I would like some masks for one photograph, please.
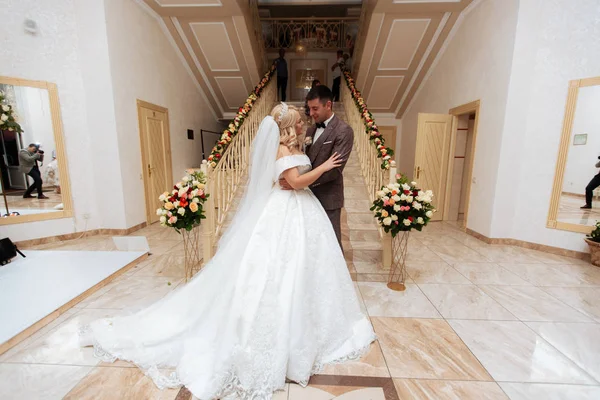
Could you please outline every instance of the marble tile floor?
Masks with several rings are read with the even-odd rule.
[[[328,367],[312,379],[307,389],[290,382],[272,398],[279,400],[381,399],[450,400],[513,399],[591,400],[600,398],[600,303],[600,269],[580,260],[511,246],[488,245],[464,233],[456,224],[434,223],[410,237],[407,288],[404,292],[392,292],[386,287],[387,271],[381,267],[381,245],[376,226],[369,212],[364,186],[351,176],[346,185],[347,201],[343,216],[343,242],[346,260],[363,308],[370,318],[378,336],[369,353],[359,361]],[[187,389],[159,391],[138,369],[125,362],[106,364],[97,361],[88,349],[82,349],[77,346],[76,327],[80,322],[116,313],[127,307],[140,307],[165,295],[182,283],[181,250],[177,234],[154,225],[133,234],[148,237],[153,255],[130,271],[0,357],[0,399],[192,399]],[[111,249],[110,237],[83,238],[77,241],[46,245],[46,249],[59,248]],[[353,155],[346,174],[359,171]]]

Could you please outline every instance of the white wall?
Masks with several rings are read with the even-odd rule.
[[[96,199],[96,189],[92,177],[93,167],[89,161],[90,151],[90,137],[86,117],[85,96],[78,51],[79,44],[76,19],[73,10],[73,0],[0,0],[0,60],[0,75],[27,79],[49,81],[57,84],[61,107],[62,118],[66,141],[66,148],[76,218],[1,226],[2,235],[8,236],[16,240],[24,240],[73,232],[77,228],[82,230],[86,222],[80,217],[89,209],[95,209]],[[24,33],[23,26],[25,18],[31,18],[38,23],[39,33],[35,35]],[[96,217],[88,221],[88,227],[92,229],[100,227],[100,222]]]
[[[133,0],[105,0],[106,20],[115,110],[122,178],[122,190],[126,200],[125,204],[127,227],[133,226],[146,221],[145,210],[141,155],[136,103],[137,98],[169,109],[169,115],[173,168],[173,178],[176,182],[187,168],[201,165],[201,152],[200,129],[219,131],[220,126],[212,115],[207,104],[183,65],[178,55],[157,21]],[[187,129],[193,129],[195,133],[195,141],[187,140]]]
[[[2,234],[18,241],[99,228],[127,228],[145,221],[136,102],[137,98],[169,108],[174,177],[179,177],[185,168],[200,164],[200,128],[219,130],[219,126],[210,112],[197,87],[157,21],[132,0],[89,0],[83,1],[63,0],[0,0],[0,59],[0,75],[57,83],[64,130],[71,187],[73,195],[75,218],[2,226]],[[23,21],[29,17],[38,23],[40,33],[33,35],[23,32]],[[191,147],[186,132],[187,128],[195,130],[196,138]],[[89,213],[89,221],[82,217]]]
[[[560,141],[569,80],[596,76],[600,76],[600,31],[599,6],[597,0],[522,0],[518,23],[529,26],[517,33],[517,44],[525,43],[524,62],[518,66],[519,76],[524,78],[521,91],[512,93],[510,100],[519,106],[508,110],[506,119],[525,120],[518,130],[505,128],[504,137],[520,144],[519,165],[507,161],[515,155],[503,151],[502,164],[512,166],[513,186],[518,199],[513,216],[504,212],[500,207],[495,211],[494,220],[506,221],[507,217],[512,217],[509,235],[517,239],[575,250],[587,251],[587,246],[583,241],[583,234],[545,228]]]
[[[477,100],[481,100],[477,141],[476,145],[473,176],[476,183],[472,185],[467,227],[487,236],[491,233],[492,214],[496,187],[496,173],[500,160],[499,150],[501,143],[513,52],[519,0],[483,0],[466,14],[463,21],[456,29],[447,47],[434,66],[430,75],[413,100],[403,118],[401,154],[396,158],[399,162],[399,171],[410,173],[413,172],[416,140],[417,118],[419,112],[448,114],[449,109]]]
[[[55,148],[54,134],[52,124],[48,91],[45,89],[26,87],[15,87],[15,94],[17,101],[15,108],[19,117],[19,122],[24,132],[22,136],[24,146],[38,142],[42,144],[41,149],[46,153],[46,162],[50,161],[52,152]]]
[[[574,118],[569,147],[567,163],[564,176],[563,191],[570,193],[585,194],[585,188],[592,177],[598,173],[598,169],[594,165],[599,162],[600,150],[600,86],[594,86],[580,88],[577,102],[577,106]],[[578,134],[587,134],[587,143],[584,145],[573,145],[574,136]]]

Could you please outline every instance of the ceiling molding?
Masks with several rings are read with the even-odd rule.
[[[411,79],[404,94],[398,103],[398,106],[395,112],[397,115],[400,111],[400,108],[405,102],[408,96],[410,90],[413,86],[418,76],[421,72],[426,61],[430,56],[433,49],[435,45],[438,41],[443,31],[446,26],[451,15],[451,13],[446,13],[442,19],[425,53],[416,69],[416,70]]]
[[[167,40],[177,55],[184,68],[192,80],[197,89],[206,103],[211,113],[215,119],[219,118],[217,111],[217,104],[207,96],[207,88],[203,87],[202,86],[198,78],[192,70],[182,50],[177,43],[166,22],[154,9],[143,0],[134,0],[142,9],[158,23]]]
[[[430,71],[434,62],[447,40],[462,12],[468,12],[478,0],[437,1],[433,0],[409,0],[405,1],[379,0],[375,4],[371,19],[366,22],[368,27],[361,59],[355,62],[360,65],[357,81],[358,86],[369,91],[366,101],[370,108],[380,113],[389,113],[401,118]],[[392,93],[394,97],[390,100]]]
[[[231,40],[227,31],[227,27],[224,22],[218,21],[220,22],[190,22],[189,25],[203,56],[206,61],[211,72],[239,72],[240,68]],[[212,30],[211,35],[207,34],[202,36],[213,42],[217,38],[225,38],[228,47],[220,46],[214,52],[211,48],[207,49],[203,44],[195,28],[202,26]],[[225,55],[224,60],[232,60],[235,64],[235,68],[215,68],[211,63],[211,57],[215,62],[215,59],[220,60],[219,55]],[[215,27],[220,27],[223,29],[223,33],[214,31]],[[230,54],[223,54],[223,52],[229,50]]]
[[[416,97],[416,93],[421,90],[422,84],[426,81],[425,77],[429,77],[434,69],[434,61],[438,62],[447,47],[450,32],[453,31],[456,26],[460,15],[456,13],[452,13],[427,61],[423,67],[410,90],[404,103],[400,107],[399,111],[397,113],[397,118],[402,118],[409,106]]]
[[[387,37],[386,42],[383,48],[377,69],[379,71],[407,71],[412,64],[426,34],[431,23],[431,19],[427,18],[417,19],[407,19],[403,18],[401,19],[394,19],[391,26]],[[395,68],[387,68],[381,67],[390,41],[393,35],[395,24],[398,22],[410,22],[426,22],[426,24],[418,41],[417,41],[411,56],[405,67]]]
[[[218,97],[212,86],[210,81],[195,52],[183,28],[178,19],[174,17],[170,17],[170,19],[173,23],[178,34],[189,54],[197,71],[200,73],[219,110],[219,114],[222,115],[224,111],[219,102]]]
[[[388,97],[387,106],[380,106],[375,102],[369,102],[369,109],[374,110],[382,109],[383,110],[389,110],[392,106],[405,78],[405,75],[385,76],[379,76],[379,75],[374,78],[373,84],[371,85],[367,99],[371,98],[371,95],[374,90],[378,93],[379,96],[382,96],[384,92],[386,87],[390,88],[392,84],[397,83],[395,90],[393,90],[393,95]],[[390,83],[382,83],[385,88],[378,88],[378,81],[387,81]]]

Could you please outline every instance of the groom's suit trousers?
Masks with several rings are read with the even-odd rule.
[[[341,209],[336,209],[332,210],[326,210],[326,212],[330,220],[338,240],[340,247],[341,248],[342,248],[341,219]]]

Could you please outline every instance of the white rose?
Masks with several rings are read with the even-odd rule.
[[[426,214],[427,217],[430,218],[433,216],[433,212],[431,211],[427,211]]]
[[[409,185],[405,183],[403,184],[402,185],[403,190],[409,190],[411,189],[410,185]]]
[[[198,188],[199,189],[203,189],[205,188],[205,184],[201,183],[199,183],[196,185]]]
[[[391,198],[396,202],[401,201],[401,200],[400,196],[396,195]]]
[[[404,218],[403,223],[405,226],[409,226],[411,225],[411,221],[407,219],[405,219]]]
[[[383,224],[387,226],[390,226],[392,222],[392,219],[389,217],[388,217],[383,220]]]
[[[434,195],[433,196],[433,192],[432,190],[428,190],[424,193],[429,197],[433,197]]]
[[[383,157],[383,160],[387,160],[391,159],[391,156],[387,155]]]
[[[162,193],[159,197],[159,200],[164,202],[166,200],[166,196],[163,194]]]
[[[188,189],[187,185],[186,187],[184,187],[180,188],[179,193],[179,197],[181,197],[185,194],[187,193]]]
[[[162,215],[167,215],[168,213],[169,212],[165,209],[162,210]]]
[[[376,194],[378,198],[381,198],[385,196],[385,192],[383,191],[378,191]]]
[[[412,186],[416,186],[417,184],[417,182],[413,181],[411,183]]]
[[[178,192],[179,191],[174,189],[172,192],[173,195],[177,194]]]
[[[183,185],[182,182],[178,182],[175,186],[179,189],[181,189]]]
[[[195,180],[192,182],[192,184],[195,188],[196,187],[199,185],[199,181]]]
[[[174,208],[177,208],[178,207],[180,203],[179,201],[175,201],[173,204]]]
[[[418,210],[422,209],[422,205],[419,203],[415,201],[414,203],[413,201],[413,207]]]
[[[10,106],[8,105],[3,105],[2,107],[3,111],[7,112],[10,111]]]
[[[384,187],[383,190],[385,194],[386,192],[386,194],[390,192],[390,189],[388,187]]]
[[[398,220],[398,216],[396,215],[392,215],[391,217],[392,221],[396,221]]]
[[[182,181],[185,183],[189,182],[190,178],[186,176],[182,178]]]
[[[185,213],[185,209],[183,208],[179,208],[178,210],[178,214],[183,216]]]
[[[165,224],[167,220],[166,216],[162,215],[164,216],[159,217],[161,218],[159,219],[161,224]]]
[[[420,224],[424,224],[424,219],[422,217],[418,217],[417,219],[417,223]]]
[[[163,214],[163,210],[160,208],[156,210],[156,215],[160,216],[161,215]]]
[[[413,196],[407,196],[406,199],[407,202],[412,203],[414,199]]]
[[[0,125],[3,125],[4,123],[4,121],[0,120]]]
[[[395,210],[393,211],[399,212],[400,210],[400,205],[396,204],[397,205],[394,205],[393,209]]]
[[[199,203],[200,201],[200,199],[199,198],[195,198],[191,201],[194,203]]]
[[[407,200],[407,196],[404,194],[403,193],[400,197],[401,202],[402,201],[406,201]]]
[[[387,201],[389,201],[390,198],[388,196],[384,196],[382,199],[382,200]]]
[[[2,114],[0,117],[0,120],[4,121],[8,120],[8,116],[6,114]]]

